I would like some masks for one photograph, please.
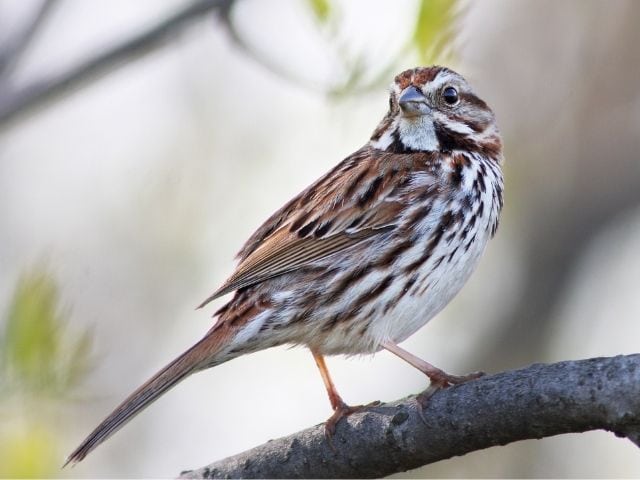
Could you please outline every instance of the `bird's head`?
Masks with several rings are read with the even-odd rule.
[[[420,67],[404,71],[395,77],[390,89],[389,110],[373,134],[370,141],[371,146],[377,149],[398,153],[407,153],[419,151],[450,151],[457,150],[474,151],[498,157],[501,151],[501,142],[494,115],[486,103],[477,96],[462,76],[448,68],[437,66]]]

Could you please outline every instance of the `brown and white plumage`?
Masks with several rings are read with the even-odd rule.
[[[501,142],[492,111],[475,95],[461,75],[442,67],[409,69],[397,76],[391,88],[389,111],[368,143],[274,213],[248,240],[239,253],[239,265],[229,279],[200,306],[235,290],[233,298],[216,313],[218,320],[202,340],[130,396],[68,458],[71,463],[79,460],[165,391],[190,374],[244,354],[282,344],[304,345],[310,348],[323,375],[335,413],[329,427],[351,411],[338,396],[325,368],[322,355],[375,353],[384,347],[411,363],[440,384],[455,383],[459,377],[450,376],[396,346],[425,324],[456,295],[475,267],[488,239],[495,233],[502,204]]]

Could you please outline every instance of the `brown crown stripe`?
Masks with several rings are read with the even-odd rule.
[[[420,67],[407,70],[399,74],[395,78],[395,82],[401,90],[412,84],[418,86],[422,86],[436,78],[438,74],[444,71],[449,71],[445,67],[434,66],[432,67]]]

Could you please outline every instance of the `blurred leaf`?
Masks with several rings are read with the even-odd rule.
[[[307,0],[307,2],[315,16],[317,20],[321,23],[325,23],[330,15],[331,9],[330,4],[328,0]]]
[[[63,312],[59,305],[59,296],[57,287],[53,279],[43,270],[37,270],[25,275],[18,283],[6,319],[4,332],[0,339],[0,364],[6,381],[12,387],[51,393],[61,393],[77,382],[87,369],[90,349],[90,336],[86,332],[79,335],[72,335],[67,331]]]
[[[59,424],[56,413],[48,408],[55,404],[50,401],[66,397],[88,369],[91,349],[91,332],[74,333],[67,327],[65,319],[67,311],[61,307],[58,288],[52,276],[42,267],[27,273],[18,281],[0,333],[0,379],[5,395],[0,397],[0,413],[4,413],[0,423],[0,478],[42,478],[59,473],[60,459],[58,447],[62,439],[61,430],[54,425]]]
[[[458,2],[454,0],[420,0],[418,16],[413,35],[413,44],[423,65],[428,65],[437,63],[447,60],[451,57],[453,50],[452,44],[455,37],[455,29],[458,12]]]
[[[61,384],[68,388],[78,384],[88,372],[91,367],[91,355],[93,343],[92,341],[93,337],[91,332],[87,330],[83,332],[72,342],[69,342],[68,353],[63,360],[61,371]]]
[[[0,437],[0,478],[40,478],[51,477],[58,469],[60,465],[60,460],[57,449],[58,440],[53,432],[35,425],[15,432],[5,432]]]

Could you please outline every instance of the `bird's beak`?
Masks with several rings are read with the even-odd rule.
[[[427,97],[416,87],[412,85],[403,90],[400,95],[398,101],[404,117],[412,117],[424,115],[430,113],[431,111],[430,107],[426,104]]]

